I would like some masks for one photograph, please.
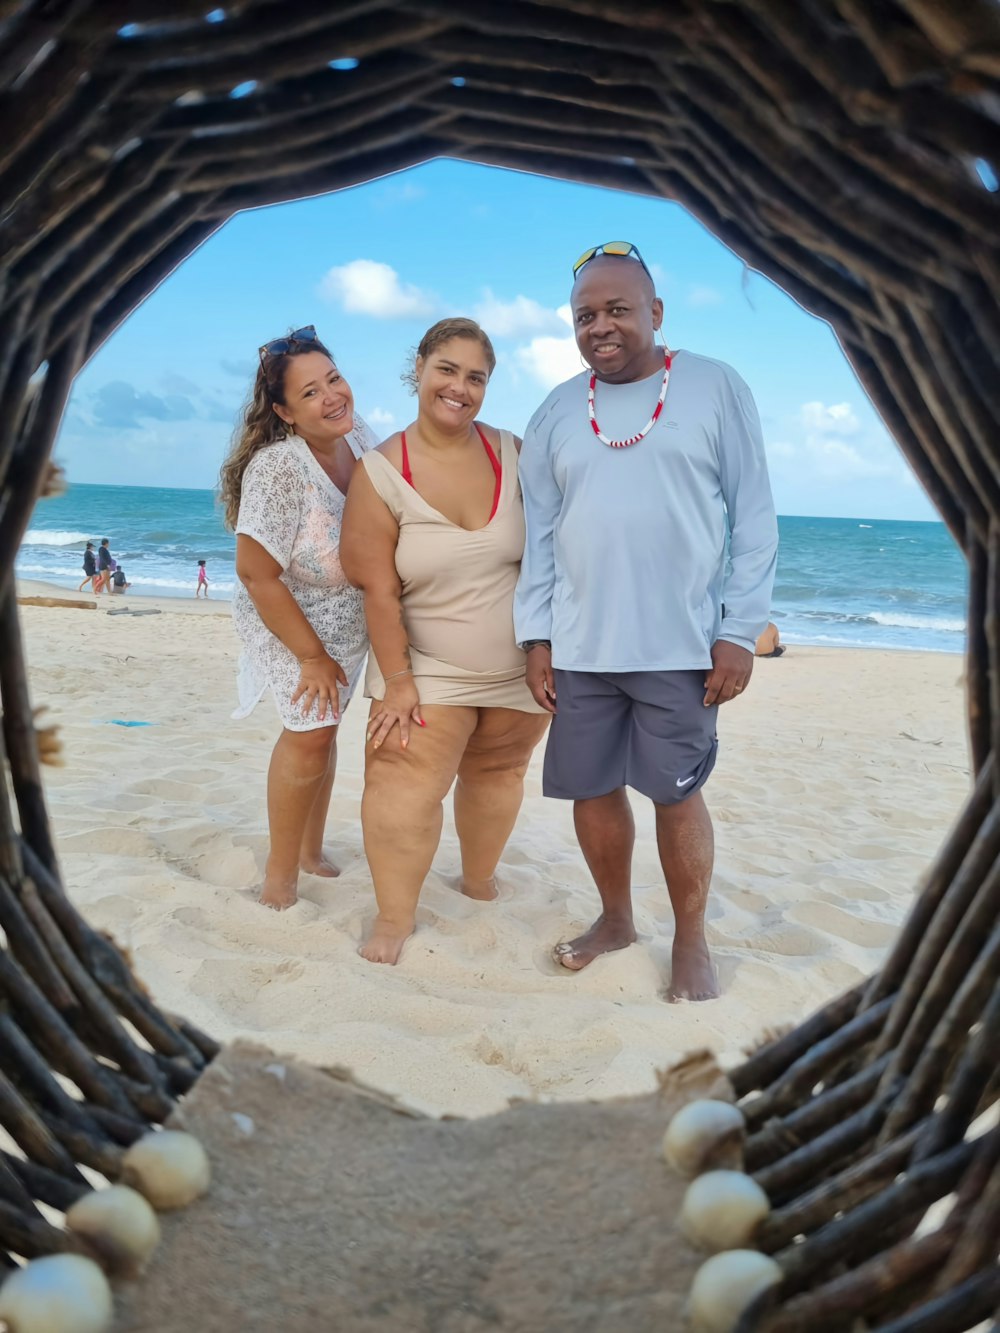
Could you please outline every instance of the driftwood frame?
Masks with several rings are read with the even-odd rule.
[[[50,451],[76,372],[127,315],[199,244],[238,209],[337,190],[442,155],[673,199],[835,331],[847,357],[969,563],[968,720],[976,787],[929,875],[913,914],[881,972],[751,1058],[730,1076],[751,1125],[748,1165],[775,1203],[759,1244],[780,1259],[786,1278],[741,1324],[745,1330],[853,1329],[857,1318],[888,1333],[966,1329],[1000,1308],[1000,1129],[965,1137],[1000,1094],[1000,282],[1000,200],[977,175],[976,160],[1000,174],[1000,12],[990,0],[636,0],[613,7],[596,0],[483,0],[461,8],[443,0],[235,1],[206,17],[209,0],[0,0],[0,694],[3,706],[0,825],[0,1121],[20,1150],[0,1153],[0,1264],[77,1244],[38,1212],[39,1201],[63,1210],[86,1187],[80,1164],[115,1178],[124,1146],[167,1115],[217,1049],[209,1038],[157,1009],[115,946],[83,923],[61,888],[39,775],[39,752],[14,599],[13,560],[46,477]],[[954,1198],[944,1222],[917,1233],[929,1204]],[[348,73],[328,66],[340,56],[361,62]],[[258,85],[242,99],[228,94],[249,79]]]

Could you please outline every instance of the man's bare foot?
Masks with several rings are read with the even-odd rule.
[[[406,940],[413,934],[414,926],[399,926],[383,921],[377,916],[368,939],[358,948],[358,953],[368,961],[393,965],[397,963]]]
[[[333,878],[340,875],[340,869],[334,862],[330,854],[325,847],[320,849],[318,854],[303,854],[300,858],[300,868],[303,872],[323,877]]]
[[[683,1000],[702,1001],[717,998],[721,992],[716,972],[707,945],[703,937],[691,942],[675,940],[672,952],[672,963],[671,980],[667,995],[668,1001],[675,1003]]]
[[[637,936],[631,919],[617,918],[609,921],[602,915],[588,931],[571,941],[557,944],[553,950],[553,959],[569,970],[581,970],[603,954],[623,949],[635,942]]]
[[[259,898],[259,904],[280,911],[285,910],[295,905],[298,901],[297,888],[297,875],[289,879],[273,878],[266,874]]]
[[[498,890],[494,876],[486,880],[473,880],[463,876],[457,881],[460,892],[471,899],[479,901],[492,901],[498,898]]]

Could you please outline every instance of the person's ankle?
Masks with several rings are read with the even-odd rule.
[[[634,928],[634,919],[632,909],[603,910],[601,914],[600,922],[608,926]]]
[[[384,930],[388,934],[412,934],[416,924],[416,917],[414,913],[409,916],[404,913],[394,913],[390,916],[383,912],[379,912],[375,918],[375,926],[372,927],[378,930]]]
[[[708,945],[703,922],[693,926],[683,926],[679,924],[675,927],[674,940],[674,947],[690,951],[701,950],[708,952]]]

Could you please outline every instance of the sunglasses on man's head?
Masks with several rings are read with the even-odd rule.
[[[320,342],[315,326],[309,324],[285,336],[269,341],[260,347],[259,354],[262,361],[267,357],[285,355],[291,350],[293,345],[305,345]]]
[[[576,261],[572,270],[574,279],[586,264],[600,255],[606,255],[618,257],[633,257],[652,280],[652,275],[636,246],[632,243],[621,241],[614,241],[587,249]]]

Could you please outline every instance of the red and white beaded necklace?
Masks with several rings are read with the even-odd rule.
[[[610,439],[602,433],[596,420],[595,405],[596,373],[592,371],[589,383],[588,400],[588,413],[591,426],[598,439],[611,448],[616,449],[626,448],[642,440],[651,430],[658,420],[664,404],[669,378],[672,359],[670,352],[665,350],[663,379],[656,407],[649,421],[642,431],[625,439],[619,440]]]

